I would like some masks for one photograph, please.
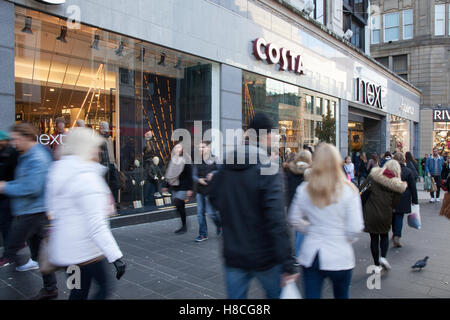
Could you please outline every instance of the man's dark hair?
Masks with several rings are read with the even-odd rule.
[[[206,144],[204,145],[209,146],[211,143],[211,141],[207,140],[203,140],[202,139],[201,144]]]
[[[251,121],[248,127],[248,129],[254,129],[256,132],[258,136],[259,134],[259,130],[266,130],[270,131],[274,128],[272,120],[264,113],[256,113],[254,117]]]
[[[386,151],[384,157],[389,157],[387,156],[392,157],[391,153],[389,152],[391,151]]]

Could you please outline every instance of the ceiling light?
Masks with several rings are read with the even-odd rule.
[[[115,54],[118,56],[123,56],[123,47],[124,49],[123,41],[120,41],[119,47],[118,47],[116,51],[115,49]]]
[[[25,19],[25,25],[23,29],[21,31],[26,33],[33,34],[31,27],[32,25],[32,18],[31,16],[27,16]]]
[[[67,107],[65,106],[61,107],[64,109]]]
[[[60,34],[56,39],[64,43],[66,43],[67,42],[65,38],[66,38],[67,31],[67,27],[62,25]]]
[[[94,40],[91,46],[92,49],[99,50],[98,43],[99,45],[100,35],[95,35],[94,38]]]
[[[54,88],[50,88],[49,90],[50,92],[54,92],[56,90]]]
[[[30,97],[33,95],[30,93],[25,93],[22,95]]]
[[[166,57],[165,53],[161,53],[160,62],[159,60],[158,65],[165,66],[164,60],[165,62],[165,55]]]
[[[50,99],[46,99],[46,102],[50,102]]]
[[[37,109],[33,109],[34,112],[37,112]]]

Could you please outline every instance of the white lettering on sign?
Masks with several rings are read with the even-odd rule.
[[[434,109],[433,112],[433,122],[450,122],[450,110],[448,109]]]
[[[300,55],[294,53],[290,50],[283,48],[279,49],[275,44],[271,43],[269,44],[264,38],[258,38],[253,41],[253,53],[256,59],[263,61],[267,61],[268,64],[279,64],[280,66],[279,71],[292,71],[298,74],[304,74],[303,57]]]
[[[402,97],[402,102],[400,106],[400,111],[408,114],[414,115],[414,108],[411,106],[406,104],[406,102],[405,104],[403,99]]]
[[[382,87],[368,82],[357,78],[356,81],[356,100],[365,104],[378,108],[383,109],[382,101],[381,99]]]
[[[39,136],[35,136],[37,137],[36,141],[41,144],[44,145],[51,145],[55,144],[58,145],[63,144],[63,138],[67,135],[63,135],[59,134],[55,136],[50,135],[46,134],[43,134]]]

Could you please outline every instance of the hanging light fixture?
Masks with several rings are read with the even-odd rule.
[[[140,54],[137,58],[139,61],[144,62],[145,60],[145,55],[146,49],[143,47],[141,47]]]
[[[94,37],[94,40],[91,46],[92,49],[99,50],[98,43],[99,45],[100,35],[96,34]]]
[[[165,53],[161,53],[160,62],[159,60],[158,65],[165,66],[165,62],[163,61],[165,61],[165,57],[166,57]]]
[[[178,57],[177,64],[173,67],[179,70],[181,69],[181,65],[182,61],[181,57]]]
[[[120,41],[119,47],[118,47],[116,51],[115,49],[115,54],[118,56],[123,56],[123,51],[124,45],[123,41]]]
[[[66,36],[67,32],[67,28],[66,26],[62,26],[61,29],[60,34],[57,38],[57,40],[58,40],[64,43],[67,43]]]
[[[25,33],[33,34],[31,27],[32,25],[32,18],[31,16],[27,16],[25,19],[25,25],[23,29],[21,31]]]

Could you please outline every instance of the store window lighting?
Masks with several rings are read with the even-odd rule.
[[[165,57],[166,57],[165,53],[161,53],[160,62],[159,60],[158,65],[165,66],[165,62],[163,61],[165,61]]]
[[[95,35],[94,38],[93,42],[91,46],[92,49],[99,50],[98,44],[99,44],[100,37],[99,35]]]
[[[123,41],[120,41],[119,47],[118,47],[116,51],[115,49],[115,54],[118,56],[123,56],[123,51],[124,45]]]
[[[57,38],[57,40],[61,41],[61,42],[65,43],[67,42],[66,38],[67,32],[67,28],[66,26],[62,26],[61,29],[60,34]]]
[[[33,34],[31,27],[32,25],[32,18],[31,16],[27,16],[25,19],[25,25],[23,29],[21,31],[25,33]]]

